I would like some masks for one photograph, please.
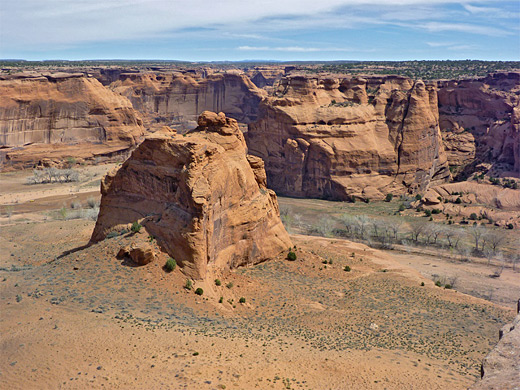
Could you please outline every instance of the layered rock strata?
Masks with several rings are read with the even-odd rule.
[[[2,76],[0,80],[0,144],[7,152],[7,163],[25,162],[30,163],[40,158],[53,156],[57,158],[68,156],[85,158],[97,154],[108,154],[122,152],[134,146],[144,132],[141,119],[127,99],[109,90],[94,78],[80,74],[57,73],[59,74],[26,74]]]
[[[441,183],[450,177],[439,128],[436,87],[398,76],[359,78],[361,77],[327,78],[295,75],[284,77],[273,95],[263,101],[260,106],[259,120],[248,127],[247,142],[251,153],[260,157],[265,161],[269,186],[278,192],[290,196],[328,198],[339,200],[347,200],[353,197],[366,199],[383,197],[388,193],[413,192],[423,190],[432,182]]]
[[[442,81],[438,82],[440,125],[450,165],[456,167],[458,171],[464,171],[468,174],[483,168],[492,175],[511,176],[520,177],[520,73],[494,73],[482,78],[462,80]],[[490,166],[477,166],[482,163],[489,163]]]
[[[92,237],[93,243],[104,239],[109,232],[127,227],[137,220],[156,238],[159,245],[177,261],[187,276],[198,279],[206,277],[211,271],[258,263],[275,256],[292,245],[280,219],[276,193],[266,188],[266,177],[262,160],[257,157],[247,155],[245,141],[236,121],[227,117],[222,113],[204,112],[198,119],[198,127],[184,136],[165,131],[158,132],[146,139],[120,168],[108,174],[103,180],[101,186],[102,197],[99,216]]]
[[[111,88],[129,99],[135,108],[143,114],[149,127],[153,128],[158,125],[167,124],[182,130],[193,128],[200,113],[206,110],[221,112],[243,123],[249,123],[257,119],[258,106],[265,93],[259,89],[244,75],[239,72],[216,73],[202,76],[198,73],[184,72],[157,72],[125,73],[119,74],[119,80],[111,84]]]

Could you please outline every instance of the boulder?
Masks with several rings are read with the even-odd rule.
[[[214,271],[265,261],[277,255],[291,246],[291,241],[280,220],[276,193],[267,188],[263,163],[258,157],[247,156],[245,141],[236,121],[226,117],[223,113],[203,112],[198,120],[199,126],[185,135],[159,132],[149,136],[120,168],[109,173],[103,180],[101,186],[102,197],[99,216],[91,239],[94,243],[101,240],[112,230],[128,229],[134,221],[140,221],[148,233],[155,237],[160,247],[176,260],[186,275],[195,279],[203,279]]]

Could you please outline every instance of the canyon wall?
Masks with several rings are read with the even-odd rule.
[[[261,102],[258,122],[250,124],[247,139],[250,153],[260,157],[265,161],[269,187],[282,194],[290,196],[328,198],[339,200],[382,198],[388,193],[415,192],[425,190],[430,183],[439,183],[449,179],[450,175],[440,133],[436,90],[436,86],[398,76],[366,77],[346,77],[342,78],[295,75],[283,77],[274,94]]]
[[[93,243],[102,240],[111,232],[129,228],[133,222],[138,221],[157,239],[158,244],[176,260],[187,276],[198,279],[205,278],[211,271],[258,263],[275,256],[291,247],[291,241],[280,220],[276,194],[266,187],[266,177],[262,160],[256,157],[247,155],[245,141],[236,121],[227,117],[222,113],[203,112],[198,121],[198,127],[183,136],[163,130],[157,132],[143,141],[121,168],[108,174],[102,182],[101,189],[102,197],[99,216],[92,236]]]
[[[449,162],[455,171],[462,173],[462,178],[475,171],[488,171],[492,175],[515,176],[520,178],[520,73],[509,72],[492,74],[486,77],[466,80],[438,81],[438,88],[440,125]]]
[[[107,89],[97,79],[81,74],[58,73],[60,74],[26,74],[2,76],[0,80],[0,144],[4,149],[9,163],[23,162],[30,163],[42,157],[60,156],[87,157],[99,152],[107,154],[125,151],[134,146],[144,132],[141,119],[127,99]],[[78,143],[85,146],[78,147]]]
[[[265,91],[259,89],[244,75],[237,71],[231,71],[223,73],[193,72],[153,72],[123,73],[119,74],[119,79],[110,85],[111,89],[129,99],[136,110],[140,111],[144,116],[147,126],[153,130],[165,124],[183,131],[194,128],[199,114],[206,110],[222,112],[242,123],[249,123],[257,119],[258,106],[261,100],[265,95]]]

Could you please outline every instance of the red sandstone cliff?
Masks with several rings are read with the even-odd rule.
[[[125,151],[134,146],[144,131],[141,120],[128,100],[104,87],[97,79],[80,74],[57,73],[59,74],[35,74],[4,76],[0,79],[0,144],[4,149],[8,163],[25,165],[34,163],[43,158],[60,158],[67,156],[87,158],[96,155],[116,153]]]
[[[483,78],[453,81],[442,81],[438,82],[440,125],[450,165],[457,166],[459,171],[466,169],[466,173],[471,173],[479,163],[487,163],[492,164],[490,174],[520,177],[520,73],[496,73]]]
[[[143,114],[149,127],[157,127],[156,124],[165,124],[185,130],[195,127],[197,118],[200,113],[206,110],[226,113],[226,115],[243,123],[248,123],[257,119],[258,104],[266,93],[259,89],[244,75],[238,72],[232,72],[207,74],[172,72],[121,73],[118,80],[110,85],[113,90],[128,98],[132,103],[135,109]]]
[[[250,152],[264,159],[270,188],[287,195],[302,197],[320,197],[344,200],[352,197],[367,198],[382,198],[387,193],[423,190],[432,182],[442,182],[450,177],[439,130],[436,91],[435,86],[401,77],[393,76],[364,78],[348,77],[340,79],[305,76],[289,76],[282,79],[275,93],[261,103],[259,120],[248,127],[247,140]]]

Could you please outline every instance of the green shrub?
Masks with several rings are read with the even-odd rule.
[[[432,211],[428,209],[424,210],[424,212],[426,217],[431,217],[432,213]]]
[[[515,226],[511,223],[509,223],[506,225],[508,229],[512,230],[514,227]]]
[[[405,210],[405,208],[404,204],[400,204],[399,209],[398,208],[399,212],[401,212]]]
[[[291,261],[295,261],[297,257],[295,252],[293,251],[289,251],[288,256],[287,254],[287,259]]]
[[[239,299],[239,303],[243,303],[242,304],[246,302],[246,299],[243,297],[242,297]]]
[[[328,264],[328,261],[326,260],[322,260],[323,265],[324,264]]]
[[[477,220],[477,218],[478,218],[476,213],[471,213],[469,219],[472,220]]]
[[[344,267],[344,271],[346,272],[350,272],[351,271],[351,267],[347,265]]]
[[[220,279],[215,279],[215,281],[214,281],[216,286],[221,286],[222,283],[221,283]]]
[[[131,227],[131,231],[134,233],[138,233],[140,230],[142,226],[139,222],[135,221],[135,223],[134,221]]]
[[[166,271],[171,272],[176,269],[177,264],[174,258],[168,257],[167,262],[166,260],[165,267]]]
[[[437,280],[435,283],[435,284],[437,287],[441,287],[442,286],[441,282]]]
[[[393,194],[389,193],[390,194],[387,194],[385,198],[385,202],[391,202],[393,198]]]
[[[425,286],[425,283],[423,282],[421,282],[421,286]]]
[[[225,286],[229,289],[233,288],[234,284],[231,282],[230,282]]]
[[[199,287],[199,289],[198,287],[195,291],[195,294],[200,295],[200,296],[203,295],[203,289]]]
[[[112,231],[108,233],[106,237],[108,239],[110,239],[118,236],[119,234],[119,233],[115,231]]]
[[[447,284],[443,287],[446,289],[452,289],[452,288],[451,284]]]
[[[219,299],[219,303],[223,303],[223,298],[222,295]]]
[[[455,200],[455,204],[461,204],[462,203],[462,199],[459,197]]]
[[[440,214],[441,212],[441,210],[436,208],[432,210],[432,214]]]
[[[199,354],[199,352],[195,352],[191,355],[196,356],[200,355]]]
[[[422,198],[423,197],[419,194],[416,194],[415,199],[415,200],[420,201]]]
[[[191,290],[193,286],[193,282],[189,279],[187,279],[185,284],[184,288],[188,290]]]

